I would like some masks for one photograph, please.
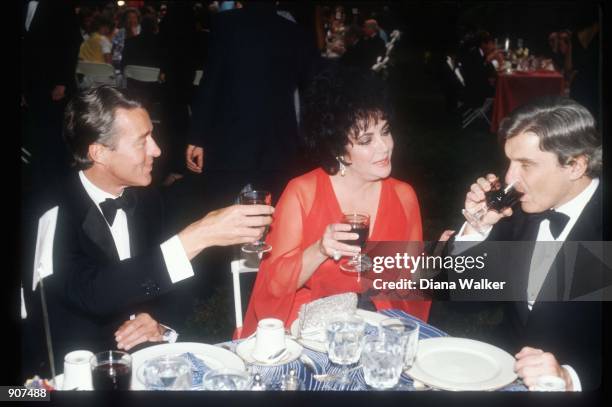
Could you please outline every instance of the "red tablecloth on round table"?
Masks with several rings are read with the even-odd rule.
[[[491,132],[497,132],[501,120],[509,114],[516,108],[536,98],[547,95],[562,95],[564,91],[564,80],[562,75],[554,71],[538,71],[534,72],[517,72],[510,74],[502,73],[498,75],[497,79],[496,90],[491,123]]]

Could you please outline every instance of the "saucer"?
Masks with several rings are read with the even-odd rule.
[[[242,358],[247,363],[260,366],[280,366],[298,359],[302,352],[303,348],[298,342],[287,337],[286,336],[285,341],[287,352],[283,357],[270,363],[262,362],[255,359],[252,355],[255,347],[256,339],[254,336],[253,338],[247,339],[237,345],[235,350],[236,354]]]

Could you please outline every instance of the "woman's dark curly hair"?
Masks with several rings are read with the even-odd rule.
[[[333,66],[326,69],[316,75],[304,95],[302,135],[312,157],[328,174],[333,175],[339,171],[339,163],[337,157],[343,156],[349,143],[372,124],[376,124],[380,119],[388,121],[391,127],[393,117],[393,113],[384,81],[372,72],[365,72],[341,66]]]

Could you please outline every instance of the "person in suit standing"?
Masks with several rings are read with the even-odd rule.
[[[476,107],[481,107],[485,99],[494,95],[495,91],[494,85],[495,75],[495,63],[500,64],[503,60],[502,56],[495,48],[495,44],[493,39],[489,33],[485,31],[481,31],[476,34],[476,45],[467,52],[462,58],[463,71],[465,80],[466,92],[466,102],[469,106]]]
[[[39,191],[49,183],[50,177],[60,176],[69,169],[69,157],[61,138],[62,116],[67,100],[76,92],[76,82],[75,75],[81,38],[77,17],[69,1],[38,0],[40,1],[23,1],[21,32],[21,104],[24,123],[24,129],[22,145],[31,153],[26,190]]]
[[[67,351],[83,348],[98,351],[116,348],[129,350],[142,343],[161,340],[173,332],[157,321],[171,325],[184,315],[174,313],[177,298],[165,294],[172,290],[180,290],[194,274],[190,261],[206,248],[252,242],[262,235],[264,226],[271,223],[272,207],[264,205],[236,205],[211,212],[175,234],[164,229],[164,213],[163,204],[157,192],[149,188],[154,159],[162,153],[153,138],[153,129],[148,113],[138,102],[129,99],[111,86],[100,86],[81,93],[68,104],[65,116],[65,137],[78,171],[70,175],[62,185],[56,199],[52,265],[43,265],[49,275],[44,279],[56,365]]]
[[[500,135],[505,141],[505,153],[510,163],[504,179],[507,184],[513,184],[522,195],[518,207],[505,209],[501,212],[488,209],[479,223],[471,215],[455,237],[454,242],[509,241],[534,242],[526,248],[522,244],[515,253],[506,253],[499,266],[507,270],[506,276],[516,282],[525,300],[508,303],[502,337],[508,340],[508,347],[517,350],[515,370],[526,386],[533,388],[541,376],[550,375],[562,378],[568,391],[598,388],[601,378],[601,343],[602,303],[593,301],[561,301],[568,298],[563,293],[572,293],[568,299],[575,298],[576,288],[597,280],[588,274],[594,270],[601,270],[601,262],[586,250],[576,250],[573,270],[567,269],[568,251],[564,249],[574,241],[602,241],[602,210],[600,177],[602,164],[601,142],[593,117],[586,108],[572,100],[560,97],[548,97],[516,109],[500,126]],[[473,213],[485,206],[485,195],[499,180],[493,173],[473,183],[465,199],[465,211]],[[543,242],[558,242],[557,246]],[[563,286],[563,281],[569,281],[569,286]]]
[[[309,42],[304,31],[296,24],[278,15],[273,4],[248,3],[243,8],[228,10],[214,15],[211,21],[208,63],[192,107],[192,122],[186,154],[187,168],[196,174],[205,171],[209,189],[222,201],[233,200],[245,184],[252,183],[270,190],[277,198],[288,180],[301,169],[296,163],[300,145],[294,99],[295,90],[307,79],[318,54],[314,45]]]

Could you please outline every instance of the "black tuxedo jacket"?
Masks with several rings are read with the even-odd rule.
[[[62,359],[66,352],[77,349],[88,349],[94,352],[116,348],[114,332],[132,313],[149,312],[157,321],[178,329],[175,323],[180,316],[175,313],[180,301],[179,290],[168,291],[183,283],[172,284],[159,246],[167,237],[163,231],[163,206],[160,197],[154,190],[147,188],[132,188],[137,200],[133,215],[128,215],[131,258],[120,261],[109,229],[104,218],[84,189],[78,176],[72,175],[63,186],[57,200],[59,206],[53,251],[53,274],[43,280],[48,306],[56,366],[61,369]]]
[[[586,301],[547,301],[547,299],[573,299],[581,296],[598,287],[588,286],[592,282],[602,281],[600,276],[593,274],[603,272],[607,266],[589,250],[571,242],[594,241],[601,241],[603,236],[602,225],[602,197],[601,184],[583,210],[554,261],[531,311],[528,310],[526,302],[516,302],[507,304],[505,327],[508,333],[509,343],[514,343],[517,350],[522,346],[537,347],[554,354],[560,363],[572,365],[579,376],[584,389],[594,389],[600,385],[602,357],[602,302]],[[500,221],[493,229],[487,239],[502,241],[518,240],[535,241],[538,231],[538,222],[529,222],[529,216],[519,210],[511,217]],[[521,264],[516,264],[517,275],[523,278],[516,286],[525,291],[528,280],[529,269],[533,246],[530,251],[513,258]]]
[[[293,92],[307,79],[318,57],[315,45],[308,40],[304,31],[296,24],[276,14],[274,7],[252,5],[248,7],[223,12],[216,15],[211,21],[208,64],[194,100],[190,143],[204,148],[206,156],[204,169],[216,171],[282,171],[295,165],[295,158],[300,148]]]
[[[486,241],[523,242],[515,247],[503,246],[504,253],[500,256],[489,256],[489,260],[498,261],[487,266],[492,272],[501,271],[506,279],[511,279],[514,291],[513,298],[524,298],[525,300],[504,303],[504,320],[491,335],[501,347],[514,354],[524,346],[539,348],[554,354],[560,364],[568,364],[576,370],[584,389],[594,389],[600,385],[602,356],[602,303],[594,301],[558,301],[578,298],[598,288],[588,284],[601,280],[604,272],[610,273],[609,267],[602,263],[602,259],[594,254],[583,245],[573,242],[602,241],[602,198],[600,185],[574,225],[551,267],[531,311],[527,307],[526,294],[531,261],[539,227],[539,222],[530,221],[530,216],[517,207],[512,217],[502,219],[493,227]],[[479,307],[487,307],[491,303],[481,303]]]

